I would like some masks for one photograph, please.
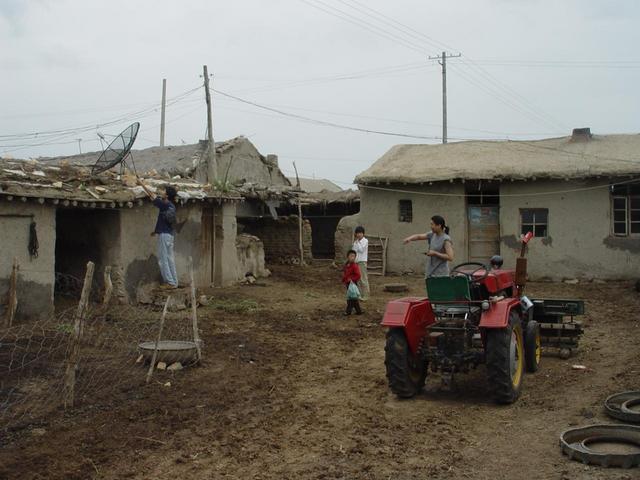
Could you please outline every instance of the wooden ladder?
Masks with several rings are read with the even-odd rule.
[[[386,273],[386,257],[388,238],[379,236],[367,236],[368,242],[368,253],[367,272],[371,275],[380,275],[384,276]]]

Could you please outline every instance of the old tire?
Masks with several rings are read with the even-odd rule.
[[[508,325],[501,329],[486,329],[486,362],[489,386],[497,403],[508,404],[512,403],[519,397],[525,364],[523,329],[520,319],[517,313],[511,311]]]
[[[527,372],[532,373],[536,372],[539,368],[541,357],[541,344],[540,327],[538,322],[532,320],[527,323],[525,330],[524,339],[525,363]]]
[[[409,398],[419,393],[424,386],[427,373],[427,363],[422,359],[413,355],[410,351],[406,337],[403,329],[399,328],[393,328],[388,330],[386,337],[385,354],[385,360],[386,372],[390,388],[393,393],[402,398]]]

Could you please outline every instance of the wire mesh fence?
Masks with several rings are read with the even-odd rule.
[[[113,401],[122,392],[143,386],[150,360],[141,356],[140,343],[157,341],[162,310],[155,306],[139,306],[111,304],[107,306],[92,304],[82,313],[81,332],[74,357],[75,330],[78,323],[78,307],[70,308],[43,320],[24,319],[16,322],[10,327],[0,328],[0,433],[15,431],[47,421],[53,415],[60,415],[68,402],[69,390],[69,369],[73,370],[73,407],[79,407]],[[162,339],[194,343],[193,312],[182,303],[177,310],[169,307],[164,322]]]

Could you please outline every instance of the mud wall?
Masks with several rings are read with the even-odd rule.
[[[299,248],[299,232],[298,217],[294,215],[286,217],[279,217],[277,220],[269,217],[254,219],[242,219],[243,232],[257,237],[263,242],[265,255],[265,260],[269,263],[293,263],[298,262],[300,257]],[[308,220],[303,220],[303,249],[305,262],[310,262],[312,259],[312,231],[311,226]]]
[[[559,280],[566,279],[632,279],[640,276],[640,239],[631,237],[615,237],[611,235],[611,202],[608,188],[592,188],[606,184],[607,180],[598,179],[590,181],[561,181],[509,182],[501,184],[501,253],[505,260],[505,266],[513,268],[519,247],[517,240],[520,234],[520,208],[548,208],[548,238],[532,238],[528,252],[528,269],[530,278]],[[528,193],[532,196],[509,197],[515,194],[520,195]],[[567,192],[560,194],[548,194],[554,192]]]
[[[161,280],[157,254],[157,238],[150,235],[155,226],[158,210],[148,202],[141,207],[122,211],[121,220],[122,242],[120,263],[124,268],[126,289],[130,298],[135,298],[135,290],[139,285]],[[198,286],[210,286],[211,248],[204,246],[205,237],[202,214],[204,204],[197,202],[177,207],[177,223],[179,230],[175,237],[174,245],[176,268],[180,283],[188,285],[189,281],[188,258],[193,257],[195,279]],[[236,280],[237,258],[235,246],[236,234],[235,204],[225,204],[213,206],[216,212],[216,285],[226,285]],[[206,238],[213,238],[210,231]],[[212,228],[210,223],[206,228]]]
[[[407,191],[413,191],[418,193],[402,193],[361,187],[361,201],[359,214],[343,218],[340,222],[336,234],[336,261],[342,262],[353,241],[353,229],[358,225],[364,226],[367,235],[388,237],[387,258],[387,272],[408,273],[424,274],[426,242],[413,242],[404,246],[403,239],[412,234],[429,232],[430,217],[437,214],[443,216],[450,227],[455,254],[455,262],[460,263],[466,261],[467,253],[467,234],[464,193],[464,184],[446,184],[420,187],[401,185],[385,185],[379,187]],[[399,222],[399,204],[399,200],[412,200],[412,222]],[[444,194],[453,196],[432,195]]]
[[[24,203],[15,200],[11,202],[0,199],[0,244],[1,248],[0,263],[0,316],[4,314],[5,305],[14,256],[16,257],[20,266],[17,295],[18,299],[17,318],[33,317],[42,318],[51,314],[53,310],[55,275],[55,255],[56,229],[55,208],[49,205],[40,205],[31,201]],[[30,219],[29,215],[34,215],[39,245],[38,258],[31,258],[28,250]],[[7,215],[27,215],[27,217],[12,217]]]

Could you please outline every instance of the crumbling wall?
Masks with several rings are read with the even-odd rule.
[[[55,221],[55,208],[47,205],[40,205],[33,202],[21,202],[0,200],[0,246],[2,253],[0,257],[0,317],[4,314],[14,256],[17,259],[20,267],[17,285],[18,306],[16,314],[17,318],[46,318],[53,312],[54,304],[55,266],[55,244],[56,240]],[[39,242],[38,257],[31,257],[28,250],[29,234],[31,215],[36,223],[36,229]]]
[[[236,241],[236,245],[238,262],[237,279],[241,281],[248,273],[257,278],[269,276],[270,272],[265,266],[265,255],[263,242],[257,237],[247,234],[238,234]]]
[[[299,229],[298,218],[295,214],[287,217],[280,217],[277,219],[267,217],[258,219],[243,219],[243,231],[259,238],[264,243],[265,259],[268,263],[283,263],[287,264],[294,263],[299,263],[300,258],[299,245]],[[304,261],[310,263],[313,259],[311,250],[312,244],[312,231],[311,226],[308,220],[303,220],[303,249]]]
[[[360,225],[360,213],[353,215],[344,217],[340,220],[336,229],[334,240],[335,248],[335,262],[339,264],[345,262],[348,250],[352,248],[354,237],[354,231],[356,226]]]

